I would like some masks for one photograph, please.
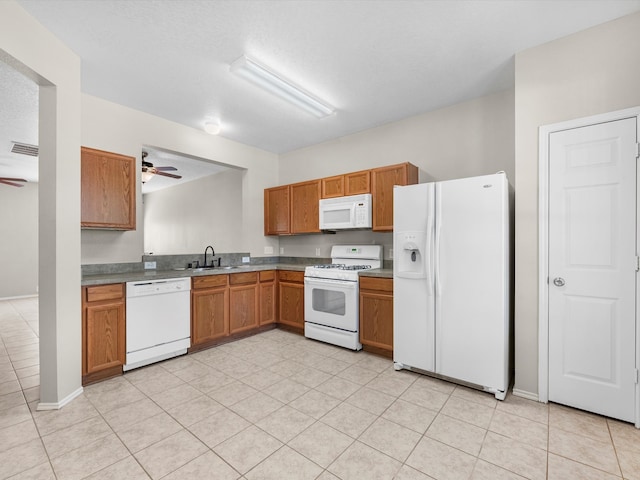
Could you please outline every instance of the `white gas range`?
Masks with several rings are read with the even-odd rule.
[[[331,248],[332,263],[305,267],[305,336],[311,338],[355,350],[363,349],[359,339],[359,272],[369,269],[380,268],[382,264],[382,245],[338,245]]]

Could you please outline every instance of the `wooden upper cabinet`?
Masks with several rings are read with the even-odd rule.
[[[370,170],[366,170],[321,179],[322,191],[322,198],[331,198],[369,193],[371,192]]]
[[[372,182],[373,226],[373,231],[393,231],[393,189],[394,185],[404,186],[418,183],[418,168],[409,162],[400,164],[378,168],[371,170]]]
[[[369,169],[365,171],[355,172],[344,175],[344,181],[345,191],[344,195],[357,195],[371,192],[371,173]]]
[[[345,195],[345,175],[339,175],[337,176],[329,177],[321,179],[322,198],[329,198],[340,197]]]
[[[86,228],[126,230],[136,230],[136,159],[133,157],[82,147],[81,152],[81,227]]]
[[[321,191],[321,180],[314,180],[290,185],[291,199],[291,228],[290,233],[316,233],[320,232],[319,225],[319,203]]]
[[[290,233],[290,189],[289,185],[285,185],[264,190],[264,235],[277,235]]]

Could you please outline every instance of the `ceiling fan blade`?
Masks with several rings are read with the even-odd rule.
[[[160,171],[158,171],[154,173],[157,175],[164,176],[177,179],[181,179],[182,177],[183,176],[167,173]]]
[[[14,181],[23,182],[27,182],[27,180],[20,178],[2,177],[0,177],[0,180]]]
[[[165,166],[163,167],[154,167],[156,170],[161,171],[177,171],[177,168],[170,166]]]
[[[7,179],[0,179],[0,183],[16,187],[22,187],[25,185],[18,183],[17,183],[10,181]],[[20,180],[19,178],[18,180]]]

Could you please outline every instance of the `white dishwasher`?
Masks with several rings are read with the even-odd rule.
[[[190,278],[172,278],[148,281],[126,282],[126,363],[122,369],[126,371],[186,353],[190,345]]]

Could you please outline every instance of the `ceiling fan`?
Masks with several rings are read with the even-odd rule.
[[[19,178],[0,177],[0,183],[16,187],[22,187],[25,185],[15,182],[27,182],[27,180]]]
[[[146,183],[152,179],[154,175],[158,175],[178,179],[182,178],[182,176],[169,173],[166,171],[178,171],[175,167],[170,166],[160,167],[155,167],[152,163],[145,160],[149,153],[142,151],[142,183]]]

